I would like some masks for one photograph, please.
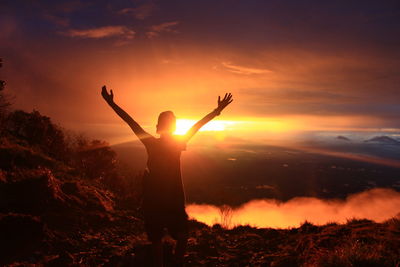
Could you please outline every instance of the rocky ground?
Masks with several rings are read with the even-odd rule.
[[[318,227],[306,223],[299,228],[281,230],[273,229],[259,229],[243,226],[228,230],[224,229],[219,226],[209,227],[194,221],[191,224],[188,252],[185,260],[187,266],[399,266],[399,220],[393,220],[383,224],[377,224],[369,221],[359,220],[343,225],[329,225]],[[150,247],[143,233],[141,221],[126,213],[114,215],[113,219],[99,227],[92,227],[68,232],[51,229],[39,217],[17,214],[2,215],[0,223],[5,238],[1,240],[2,262],[6,266],[151,266]],[[173,240],[165,238],[165,257],[167,266],[173,266],[171,262]]]

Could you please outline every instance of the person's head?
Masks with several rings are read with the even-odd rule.
[[[172,134],[176,129],[176,118],[173,112],[171,111],[165,111],[161,113],[160,113],[158,118],[157,129],[157,133],[161,135],[164,134]]]

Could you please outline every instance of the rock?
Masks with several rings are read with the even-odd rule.
[[[75,262],[73,255],[65,251],[63,251],[59,256],[52,260],[47,263],[46,266],[50,267],[67,266],[73,266],[73,265]]]
[[[46,169],[38,169],[36,170],[24,171],[20,174],[7,179],[10,182],[0,185],[0,212],[6,213],[7,212],[24,213],[36,215],[42,214],[44,211],[53,210],[57,210],[62,207],[65,200],[65,195],[60,188],[60,181],[54,177],[51,171]]]
[[[0,215],[0,254],[3,254],[0,258],[0,263],[4,263],[13,259],[16,258],[20,259],[30,255],[38,248],[45,238],[47,231],[45,226],[39,218],[35,216],[19,214],[14,214],[4,214]]]
[[[47,156],[32,150],[32,149],[14,144],[15,145],[9,146],[0,146],[0,168],[4,170],[10,170],[14,168],[20,168],[29,169],[41,167],[47,167],[51,168],[55,166],[55,161]]]
[[[5,174],[5,171],[4,173],[1,169],[0,172],[0,187],[3,183],[4,185],[7,181]]]

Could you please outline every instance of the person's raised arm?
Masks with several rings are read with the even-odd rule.
[[[112,89],[108,94],[106,86],[103,86],[102,89],[101,94],[104,99],[115,112],[127,123],[139,139],[143,142],[144,142],[148,139],[154,137],[148,133],[127,113],[115,103],[113,99],[114,95]]]
[[[193,136],[193,135],[197,133],[201,127],[210,121],[221,113],[223,109],[227,106],[233,101],[231,93],[226,93],[222,101],[220,95],[218,98],[218,105],[216,109],[215,109],[204,117],[191,127],[191,129],[186,133],[184,138],[186,142],[190,140]]]

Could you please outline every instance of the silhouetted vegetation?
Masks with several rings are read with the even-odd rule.
[[[16,145],[60,162],[75,169],[79,173],[79,177],[85,179],[103,181],[107,184],[116,184],[110,180],[119,179],[116,167],[117,163],[116,155],[107,142],[100,140],[91,140],[81,134],[66,133],[62,128],[53,123],[49,117],[41,115],[38,111],[33,111],[29,113],[21,110],[15,110],[7,114],[2,125],[2,144],[11,146]],[[23,164],[24,159],[20,158],[19,164]],[[29,158],[25,160],[29,163]]]
[[[10,103],[7,98],[5,94],[5,87],[6,83],[4,80],[0,80],[0,126],[4,124],[4,120],[6,116],[8,109],[8,108],[10,105]],[[0,57],[0,69],[2,66],[2,60]],[[0,135],[1,133],[1,129],[5,127],[0,127]]]
[[[57,126],[52,123],[49,117],[43,116],[37,111],[35,111],[28,113],[21,110],[17,110],[8,114],[5,120],[5,134],[14,141],[20,145],[32,147],[34,150],[39,151],[57,160],[66,160],[68,156],[69,148],[66,143],[63,131]]]

